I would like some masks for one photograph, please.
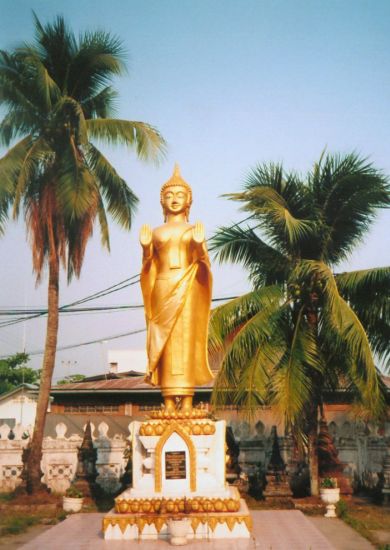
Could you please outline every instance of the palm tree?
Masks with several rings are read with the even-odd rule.
[[[212,240],[220,262],[230,261],[242,264],[248,271],[253,288],[251,292],[215,309],[212,313],[210,328],[210,350],[222,357],[222,365],[216,382],[215,403],[220,404],[231,400],[251,414],[260,404],[271,403],[296,435],[301,434],[307,446],[311,472],[311,494],[318,494],[318,466],[316,448],[318,413],[322,411],[323,391],[342,385],[350,391],[363,413],[379,416],[384,412],[384,388],[374,362],[374,355],[389,367],[390,361],[390,266],[336,274],[333,269],[348,257],[370,226],[377,210],[390,205],[389,184],[385,177],[364,160],[353,154],[345,156],[323,156],[304,180],[294,173],[286,173],[280,165],[264,165],[256,167],[249,175],[243,192],[227,195],[231,199],[243,203],[242,209],[251,213],[247,228],[237,225],[220,229]]]
[[[15,217],[23,210],[32,249],[33,267],[39,280],[46,265],[48,266],[48,313],[46,341],[36,419],[27,468],[28,477],[27,486],[29,493],[40,487],[40,464],[44,425],[55,359],[58,329],[59,284],[60,263],[67,269],[68,280],[80,274],[86,245],[92,234],[94,224],[97,220],[100,227],[102,245],[109,248],[108,214],[125,229],[129,229],[137,202],[136,196],[93,142],[97,140],[111,144],[123,144],[135,149],[139,158],[157,160],[164,151],[165,143],[158,131],[148,124],[113,118],[116,93],[110,84],[114,76],[124,73],[123,48],[120,40],[104,32],[87,32],[77,39],[61,17],[44,27],[35,15],[35,42],[20,47],[10,52],[0,51],[0,99],[7,112],[0,125],[0,139],[6,147],[16,138],[20,139],[0,161],[0,220],[2,228],[11,206]]]

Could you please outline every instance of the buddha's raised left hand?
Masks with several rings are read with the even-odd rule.
[[[194,226],[192,233],[193,233],[193,239],[196,243],[201,244],[205,241],[205,233],[204,226],[202,222],[197,221]]]

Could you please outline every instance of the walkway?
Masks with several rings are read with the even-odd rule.
[[[305,517],[302,512],[294,510],[269,511],[252,511],[254,527],[252,539],[230,540],[227,545],[227,540],[207,541],[190,541],[187,546],[189,550],[221,550],[289,550],[373,550],[373,546],[347,526],[341,520],[316,517],[312,518]],[[143,541],[139,543],[135,541],[104,541],[100,531],[103,514],[97,513],[76,514],[69,517],[64,521],[41,534],[26,544],[19,546],[21,550],[125,550],[142,545],[142,550],[168,550],[171,545],[166,541]]]

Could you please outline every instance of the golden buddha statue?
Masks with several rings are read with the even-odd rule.
[[[212,279],[205,240],[204,225],[198,221],[192,226],[188,220],[190,207],[192,202],[192,189],[182,178],[177,164],[172,177],[162,186],[160,197],[164,215],[164,224],[152,230],[149,225],[143,225],[140,232],[140,240],[143,250],[143,262],[141,274],[141,282],[147,326],[147,342],[148,368],[146,380],[153,385],[160,385],[166,409],[171,412],[175,410],[176,397],[180,397],[182,410],[191,411],[195,386],[202,385],[210,381],[213,377],[208,364],[207,337],[211,298]]]

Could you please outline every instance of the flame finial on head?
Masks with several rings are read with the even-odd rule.
[[[178,163],[176,162],[174,166],[173,177],[177,177],[180,178],[181,176],[180,171],[180,167]]]
[[[179,164],[176,162],[174,166],[173,174],[172,174],[171,178],[164,183],[161,188],[160,195],[161,203],[162,201],[163,195],[166,189],[170,187],[176,186],[180,186],[184,188],[188,192],[189,196],[189,207],[192,203],[192,190],[190,186],[181,176]]]
[[[160,202],[164,209],[163,202],[163,196],[165,192],[168,188],[177,186],[181,187],[185,189],[188,195],[188,201],[186,211],[186,216],[187,222],[189,217],[189,210],[191,206],[192,202],[192,190],[190,186],[181,176],[179,164],[175,162],[173,173],[170,179],[165,182],[162,186],[160,192]],[[164,220],[166,220],[165,215],[165,210],[164,213]]]

